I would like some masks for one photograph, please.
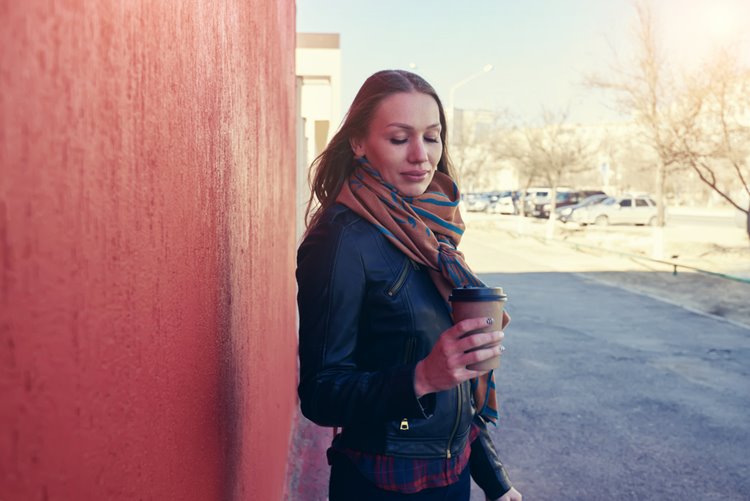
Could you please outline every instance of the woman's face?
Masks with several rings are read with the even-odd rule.
[[[351,143],[356,156],[366,156],[372,166],[377,169],[385,181],[393,185],[401,195],[416,197],[424,193],[432,179],[441,156],[443,147],[440,137],[441,128],[439,110],[437,103],[432,96],[417,92],[392,94],[380,103],[370,124],[365,138],[352,139]]]

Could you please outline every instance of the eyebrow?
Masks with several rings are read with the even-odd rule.
[[[408,130],[412,130],[415,128],[414,127],[407,124],[400,123],[396,122],[394,122],[386,125],[386,127],[396,127]],[[434,123],[436,124],[429,125],[427,128],[428,129],[442,128],[440,123]]]

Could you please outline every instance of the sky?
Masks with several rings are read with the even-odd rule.
[[[593,73],[606,76],[611,73],[615,58],[626,61],[632,56],[635,11],[630,0],[345,0],[297,0],[297,32],[340,33],[342,65],[342,109],[348,108],[358,88],[369,75],[381,69],[409,69],[421,75],[434,86],[447,107],[453,86],[470,76],[482,73],[454,90],[455,108],[504,110],[523,121],[532,121],[541,116],[544,109],[556,112],[567,111],[572,122],[601,123],[619,118],[610,97],[583,85],[584,77]],[[676,69],[693,68],[708,57],[713,47],[730,44],[744,62],[750,63],[750,0],[653,0],[659,36],[666,58]],[[494,65],[492,71],[481,73],[486,64]]]

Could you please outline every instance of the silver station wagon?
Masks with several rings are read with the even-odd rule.
[[[657,221],[657,206],[654,200],[646,195],[631,196],[627,195],[620,197],[609,197],[600,203],[580,208],[571,213],[569,220],[582,225],[594,224],[603,226],[614,224],[655,225]]]

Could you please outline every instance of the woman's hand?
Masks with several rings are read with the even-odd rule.
[[[522,501],[522,495],[514,488],[512,488],[502,496],[495,501]],[[494,501],[490,499],[491,498],[486,497],[486,501]]]
[[[482,317],[463,320],[442,333],[428,356],[417,364],[415,371],[415,379],[414,384],[417,398],[427,394],[452,388],[465,381],[479,376],[487,372],[470,370],[466,366],[494,357],[501,353],[501,347],[500,343],[504,337],[503,332],[499,331],[479,333],[462,338],[467,332],[485,328],[493,322],[491,318]],[[496,345],[467,353],[465,351],[488,344]],[[509,317],[504,316],[502,324],[507,325]]]

